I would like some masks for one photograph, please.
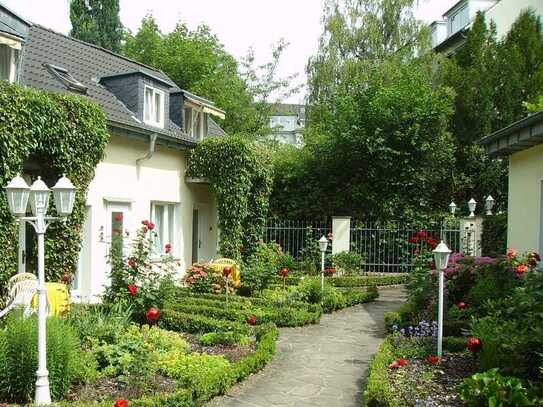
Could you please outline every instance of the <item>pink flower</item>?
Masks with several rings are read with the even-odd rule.
[[[172,245],[169,243],[165,245],[165,253],[168,254],[170,253],[172,249]]]
[[[132,296],[136,296],[138,292],[138,287],[134,284],[130,284],[127,286],[129,291]]]
[[[517,258],[518,252],[518,251],[514,249],[509,249],[507,253],[507,257],[511,259],[515,258],[516,256]]]
[[[515,270],[519,274],[523,274],[529,271],[529,267],[527,265],[521,264],[522,265],[518,265]]]

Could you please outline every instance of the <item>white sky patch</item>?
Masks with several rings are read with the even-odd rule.
[[[321,22],[323,6],[323,0],[152,0],[120,0],[121,23],[135,33],[143,17],[151,12],[156,19],[162,32],[166,33],[172,31],[180,19],[193,29],[202,23],[207,24],[225,46],[226,50],[238,58],[243,57],[249,47],[253,47],[258,63],[270,61],[272,45],[282,38],[286,39],[290,44],[283,57],[280,69],[280,76],[298,73],[297,83],[305,83],[305,70],[308,59],[317,50],[318,42],[322,29]],[[26,19],[65,34],[69,33],[71,26],[69,18],[69,0],[0,0],[3,4]],[[429,23],[436,20],[458,0],[420,0],[416,15],[421,19]],[[303,102],[305,91],[299,93],[293,96],[287,101],[294,103]]]

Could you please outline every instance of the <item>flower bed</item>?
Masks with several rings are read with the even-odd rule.
[[[437,309],[437,273],[432,270],[429,253],[422,253],[407,285],[409,294],[408,301],[398,312],[389,313],[384,317],[388,329],[395,332],[386,341],[372,364],[366,399],[370,405],[421,406],[454,406],[459,405],[488,406],[529,406],[542,404],[543,360],[539,350],[543,344],[543,274],[534,270],[540,259],[537,253],[520,254],[510,249],[508,255],[496,259],[485,257],[476,258],[453,254],[445,271],[445,291],[447,308],[444,317],[444,335],[444,356],[442,360],[433,360],[440,365],[438,370],[427,362],[436,348],[435,339],[421,339],[424,319],[435,318]],[[407,365],[399,368],[393,363],[396,358],[407,358]],[[411,346],[398,345],[398,337]]]

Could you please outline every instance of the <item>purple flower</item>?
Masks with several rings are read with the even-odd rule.
[[[474,260],[474,265],[480,266],[483,265],[495,264],[496,263],[496,259],[489,257],[476,257]]]

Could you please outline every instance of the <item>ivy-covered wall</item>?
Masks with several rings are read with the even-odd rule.
[[[207,178],[210,182],[211,190],[216,195],[219,215],[220,239],[220,251],[223,256],[236,259],[246,258],[252,254],[257,243],[262,236],[269,207],[269,197],[273,180],[272,173],[273,169],[271,157],[265,148],[240,136],[210,137],[198,145],[190,154],[187,176]]]
[[[46,273],[49,281],[57,281],[65,273],[75,273],[81,242],[81,230],[85,215],[85,205],[87,188],[94,176],[95,167],[103,157],[108,138],[105,115],[98,105],[84,97],[46,92],[0,82],[0,186],[5,186],[18,172],[23,173],[24,168],[31,168],[31,175],[40,174],[50,188],[64,172],[78,189],[74,211],[66,223],[56,223],[49,228],[46,237]],[[9,211],[5,194],[3,189],[0,193],[0,296],[2,295],[7,279],[15,273],[17,268],[17,226]],[[54,203],[51,195],[49,214],[54,215]]]

